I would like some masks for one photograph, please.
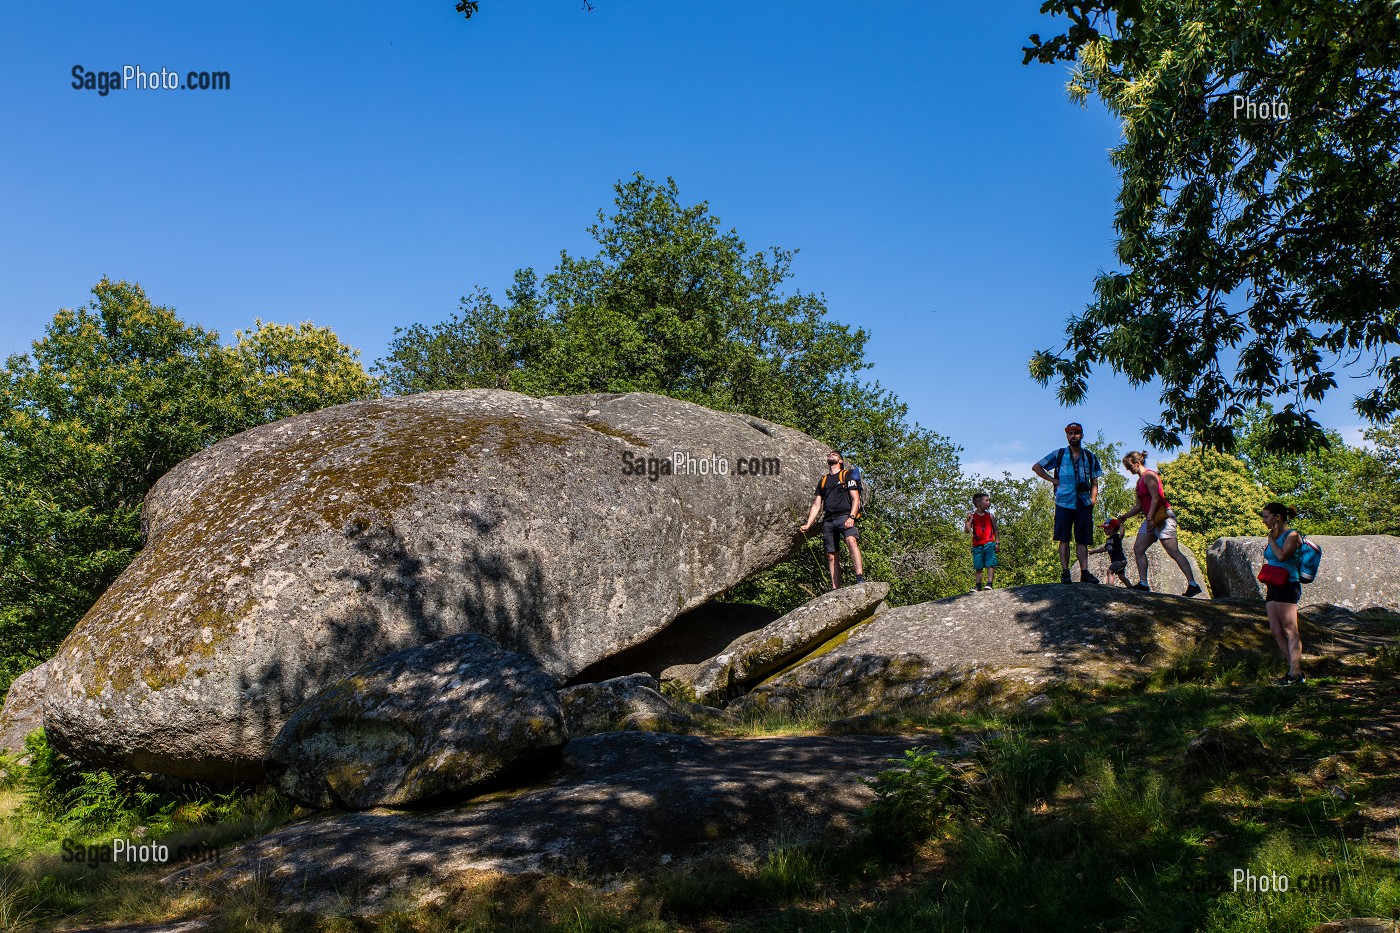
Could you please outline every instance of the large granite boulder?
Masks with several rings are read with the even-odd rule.
[[[1092,584],[1048,584],[975,592],[939,601],[886,609],[829,651],[769,679],[729,705],[727,710],[739,715],[764,709],[800,713],[818,703],[832,717],[888,711],[960,694],[968,685],[978,697],[1024,693],[1052,680],[1117,681],[1143,674],[1174,656],[1212,645],[1231,653],[1277,654],[1262,605],[1189,599]],[[1364,637],[1330,630],[1322,640],[1315,626],[1301,622],[1305,651],[1319,650],[1319,640],[1336,649],[1347,645],[1365,651]]]
[[[1150,546],[1145,553],[1148,559],[1148,581],[1153,591],[1166,594],[1182,594],[1186,588],[1187,582],[1180,569],[1159,542]],[[1203,589],[1203,593],[1194,598],[1207,599],[1208,581],[1190,548],[1179,542],[1180,551],[1185,556],[1197,582]],[[1111,562],[1107,553],[1090,555],[1089,570],[1105,584],[1122,585],[1111,582],[1108,568]],[[1134,537],[1130,534],[1124,537],[1124,549],[1127,559],[1127,565],[1124,572],[1131,583],[1138,583],[1139,577],[1133,554]],[[1079,580],[1078,560],[1073,560],[1071,566],[1073,580]]]
[[[889,584],[880,582],[866,582],[824,593],[759,630],[741,636],[714,657],[692,668],[668,669],[669,680],[681,694],[692,693],[697,702],[712,706],[722,704],[765,677],[804,655],[872,614],[889,593]]]
[[[783,426],[648,394],[536,398],[499,390],[470,390],[351,403],[263,426],[224,440],[174,468],[148,494],[143,514],[147,545],[71,633],[54,660],[44,716],[54,743],[83,760],[195,778],[257,778],[270,740],[307,697],[385,654],[461,633],[483,633],[505,648],[534,656],[559,680],[652,635],[678,615],[789,555],[825,451],[822,444]]]
[[[605,881],[652,875],[702,860],[752,868],[775,846],[813,842],[844,843],[859,829],[860,811],[874,799],[874,792],[860,780],[883,772],[907,748],[936,741],[938,736],[797,736],[728,740],[658,733],[607,733],[568,743],[559,772],[544,785],[429,812],[373,811],[331,814],[290,824],[223,854],[219,862],[186,868],[166,880],[182,884],[211,884],[221,891],[245,890],[252,884],[279,906],[305,911],[362,900],[370,904],[415,886],[441,890],[480,872],[515,874],[559,873]]]
[[[520,772],[554,753],[568,740],[554,680],[530,658],[501,650],[482,635],[459,635],[391,654],[365,667],[313,697],[288,720],[269,749],[265,763],[267,775],[289,798],[312,807],[362,809],[379,806],[402,807],[460,793]]]
[[[0,751],[23,752],[25,748],[25,739],[30,733],[43,727],[42,706],[49,673],[49,662],[45,662],[15,679],[5,697],[3,708],[0,712]]]
[[[1300,605],[1335,605],[1358,611],[1374,607],[1400,612],[1400,538],[1387,535],[1359,536],[1307,536],[1321,547],[1323,554],[1319,575],[1314,582],[1303,586]],[[1265,537],[1223,537],[1212,543],[1207,554],[1207,566],[1213,594],[1218,598],[1264,599],[1265,587],[1256,577],[1264,560]]]

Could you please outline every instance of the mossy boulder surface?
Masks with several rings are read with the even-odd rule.
[[[151,490],[143,510],[147,546],[74,629],[54,660],[44,713],[54,743],[84,761],[187,777],[225,780],[261,777],[263,756],[286,720],[310,696],[381,656],[457,634],[476,633],[537,660],[559,681],[652,635],[677,616],[790,554],[825,447],[799,431],[646,393],[537,399],[501,390],[469,390],[351,403],[263,426],[226,439],[177,466]],[[649,476],[628,467],[651,458],[669,461],[677,450],[699,462],[725,460],[729,471]],[[737,472],[740,458],[781,464],[764,475]]]
[[[317,808],[363,809],[378,806],[401,807],[460,793],[510,775],[528,777],[528,769],[545,761],[568,740],[553,678],[526,656],[503,651],[482,635],[458,635],[392,654],[365,667],[315,696],[289,719],[273,743],[265,762],[267,775],[289,798]]]
[[[757,631],[742,635],[714,657],[690,669],[673,669],[677,684],[692,691],[698,702],[711,705],[723,704],[766,676],[779,670],[872,614],[888,595],[888,583],[866,582],[824,593]]]
[[[1315,582],[1303,586],[1300,606],[1335,605],[1356,611],[1377,608],[1400,612],[1400,537],[1388,535],[1307,536],[1320,547],[1324,555]],[[1256,578],[1263,563],[1266,537],[1221,537],[1213,542],[1207,552],[1207,567],[1213,593],[1219,597],[1263,600],[1266,588]]]

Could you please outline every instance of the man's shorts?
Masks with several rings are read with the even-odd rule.
[[[1093,545],[1094,514],[1092,506],[1082,504],[1073,509],[1056,505],[1055,509],[1054,530],[1053,539],[1057,542],[1069,542],[1073,531],[1073,540],[1078,544]]]
[[[842,515],[823,522],[823,538],[826,554],[837,554],[837,543],[839,537],[859,539],[859,525],[853,525],[849,528],[843,527],[850,516]]]
[[[996,542],[989,542],[972,547],[973,569],[978,571],[988,568],[994,568],[998,566]]]
[[[1145,519],[1141,524],[1137,532],[1138,538],[1147,537],[1149,541],[1176,539],[1178,535],[1178,524],[1173,511],[1169,509],[1165,520],[1161,523],[1156,525]]]

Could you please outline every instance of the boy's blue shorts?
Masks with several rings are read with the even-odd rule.
[[[996,548],[996,542],[989,542],[982,545],[972,547],[973,565],[974,571],[997,567],[998,563]]]

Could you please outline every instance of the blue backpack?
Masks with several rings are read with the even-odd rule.
[[[1322,557],[1321,547],[1305,536],[1302,540],[1296,555],[1300,583],[1308,584],[1314,581],[1318,574]]]

